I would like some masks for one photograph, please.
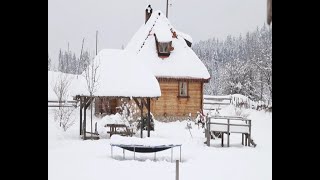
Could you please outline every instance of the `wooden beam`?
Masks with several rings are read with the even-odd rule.
[[[141,132],[140,137],[143,138],[143,105],[141,102],[141,121],[140,126]]]
[[[139,108],[141,112],[142,111],[142,107],[140,102],[139,102],[137,98],[134,97],[133,99]]]
[[[48,100],[48,103],[76,103],[78,102],[74,100],[68,101],[52,101]]]
[[[148,129],[147,127],[148,131],[148,137],[150,137],[150,127],[151,129],[150,124],[151,119],[150,108],[150,98],[147,98],[147,106],[146,106],[148,110],[148,115],[147,119],[148,123]]]
[[[87,101],[84,103],[86,103],[85,107],[86,105],[85,109],[87,109],[89,105],[90,105],[94,98],[95,97],[90,98],[92,97],[87,97]]]
[[[147,108],[149,108],[149,106],[147,102],[146,102],[144,98],[141,98],[142,105],[143,103],[144,105],[147,109],[149,111],[151,110]],[[149,99],[148,97],[147,99]]]
[[[233,124],[223,123],[219,123],[211,122],[210,124],[224,125],[238,126],[248,126],[249,128],[249,125],[245,124]]]
[[[247,146],[247,132],[245,135],[245,146]]]
[[[48,107],[76,107],[73,105],[48,105]]]
[[[240,144],[244,145],[244,133],[242,133],[242,143]]]
[[[82,135],[82,98],[80,98],[80,135]]]
[[[223,97],[219,98],[221,97],[205,97],[202,99],[207,100],[230,100],[231,102],[231,98]]]
[[[203,113],[203,106],[204,108],[203,103],[203,82],[199,83],[201,84],[201,90],[200,91],[201,95],[201,99],[199,100],[201,100],[200,104],[200,108]]]
[[[230,105],[230,103],[226,103],[212,102],[205,102],[204,100],[203,104],[206,105]]]
[[[100,135],[97,133],[91,132],[93,133],[89,132],[87,132],[85,133],[96,135]]]
[[[87,109],[86,105],[85,105],[88,100],[88,99],[86,96],[84,99],[84,106],[83,104],[84,108],[84,122],[83,127],[84,125],[83,130],[83,132],[86,132],[86,109]],[[86,140],[86,133],[83,133],[83,140]]]
[[[267,0],[267,21],[268,25],[270,25],[272,21],[272,0]]]
[[[223,143],[224,139],[224,134],[225,133],[221,132],[221,145],[223,148],[224,145],[224,141]]]
[[[251,121],[249,121],[249,128],[248,141],[248,146],[250,146],[251,142]]]
[[[207,131],[207,146],[211,147],[210,146],[211,135],[210,128],[210,119],[211,121],[210,117],[206,116],[206,121],[207,127],[206,125]]]
[[[80,109],[82,110],[84,106],[83,107],[84,101],[84,97],[80,97]]]

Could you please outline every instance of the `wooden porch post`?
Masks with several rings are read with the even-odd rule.
[[[221,132],[221,147],[225,146],[224,145],[224,132]]]
[[[84,122],[83,127],[84,125],[83,130],[84,131],[83,134],[84,132],[83,136],[83,140],[86,140],[86,109],[87,97],[85,97],[84,100]]]
[[[82,135],[82,97],[80,97],[80,135]]]
[[[140,99],[141,101],[141,105],[140,103],[141,107],[141,110],[140,108],[141,114],[141,119],[140,128],[141,134],[140,132],[140,137],[143,138],[143,106],[142,99]]]
[[[150,109],[150,98],[147,98],[147,104],[148,116],[148,120],[147,118],[148,122],[148,137],[150,137],[150,122],[151,118]]]

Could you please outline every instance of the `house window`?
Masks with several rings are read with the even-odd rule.
[[[158,54],[159,57],[169,57],[170,55],[170,53],[173,49],[172,45],[172,41],[167,42],[163,42],[159,41],[156,35],[157,34],[154,34],[156,43],[156,47]]]
[[[187,82],[179,82],[179,96],[182,97],[187,97],[188,95],[188,86]]]
[[[170,53],[170,49],[171,45],[170,44],[172,43],[168,42],[159,42],[158,45],[158,51],[159,53],[168,54]]]

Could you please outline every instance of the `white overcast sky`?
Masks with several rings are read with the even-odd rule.
[[[114,48],[119,49],[123,46],[125,46],[134,34],[144,22],[145,16],[145,8],[149,3],[154,10],[160,10],[165,14],[166,6],[166,0],[48,0],[48,47],[49,55],[53,61],[57,60],[59,49],[67,49],[68,41],[70,44],[70,50],[74,51],[79,56],[81,48],[82,39],[85,38],[84,48],[89,50],[95,53],[95,33],[98,29],[98,51],[105,48]],[[223,39],[229,34],[237,36],[253,30],[258,26],[262,26],[266,21],[266,8],[267,0],[168,0],[172,4],[169,8],[169,20],[175,28],[190,35],[194,42],[214,37]]]

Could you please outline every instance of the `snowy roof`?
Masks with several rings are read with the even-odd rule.
[[[155,24],[154,29],[153,27],[154,31],[155,35],[156,33],[157,39],[160,42],[168,42],[172,41],[172,33],[169,28],[168,28],[165,26],[161,26],[161,24],[157,23],[159,24]]]
[[[189,35],[180,31],[176,30],[175,30],[178,36],[180,36],[185,39],[192,43],[193,41],[192,37]]]
[[[137,60],[135,56],[129,56],[124,50],[110,49],[105,49],[100,51],[94,60],[94,64],[100,64],[97,70],[97,74],[99,78],[96,92],[93,94],[96,96],[103,96],[126,97],[157,97],[161,96],[161,93],[159,84],[155,77],[150,70]],[[84,77],[85,71],[78,80],[78,87],[72,91],[72,95],[81,95],[90,96],[89,92],[87,89],[87,84]]]
[[[188,41],[192,42],[192,38],[188,35],[176,30],[170,23],[169,21],[161,11],[156,11],[152,13],[152,14],[147,23],[143,25],[135,34],[127,45],[125,50],[137,56],[139,60],[144,62],[148,67],[150,67],[153,73],[156,77],[173,78],[205,79],[209,79],[210,77],[208,70],[202,62],[193,51],[185,42],[185,37]],[[172,45],[175,49],[171,52],[169,57],[163,59],[159,57],[157,53],[155,39],[154,35],[155,33],[159,41],[166,41],[170,39],[172,40]],[[177,34],[177,38],[172,38],[172,34],[171,30]]]

